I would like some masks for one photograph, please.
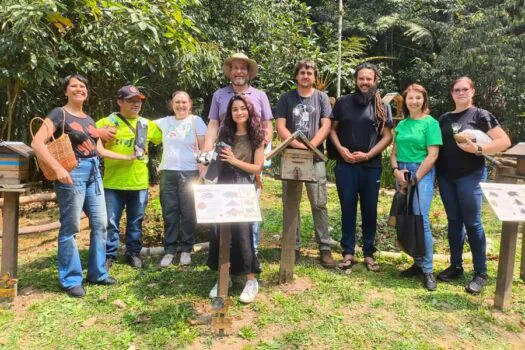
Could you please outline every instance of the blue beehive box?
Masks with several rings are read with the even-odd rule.
[[[9,185],[14,184],[20,184],[25,182],[30,178],[29,169],[29,162],[34,153],[33,149],[22,142],[0,142],[0,184],[5,184]]]

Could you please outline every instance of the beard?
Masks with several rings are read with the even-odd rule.
[[[240,77],[236,77],[231,81],[233,85],[238,86],[242,86],[247,85],[249,81],[248,78]]]
[[[358,87],[355,94],[357,98],[357,102],[362,105],[367,105],[371,102],[372,102],[375,96],[377,90],[377,86],[371,86],[367,92],[362,92]]]

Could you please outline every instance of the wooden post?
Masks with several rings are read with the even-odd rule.
[[[498,268],[494,306],[499,309],[504,309],[509,303],[511,299],[511,293],[516,252],[517,238],[519,223],[513,222],[503,222],[499,256],[498,261]],[[499,166],[496,182],[507,183],[516,183],[516,178],[512,177],[507,177],[504,175],[514,175],[517,169],[501,166]]]
[[[283,209],[283,233],[281,241],[281,251],[279,282],[282,284],[288,283],[292,282],[295,264],[295,249],[296,233],[298,225],[298,213],[302,191],[302,182],[288,181],[286,192],[286,202]]]
[[[19,222],[18,218],[19,208],[19,200],[20,192],[4,192],[3,221],[2,255],[1,262],[1,275],[8,273],[12,278],[16,278],[17,274],[17,262],[18,240],[18,228]]]
[[[498,270],[496,288],[496,294],[494,300],[494,306],[499,309],[504,309],[509,303],[511,299],[511,293],[515,260],[518,228],[519,224],[515,222],[503,222],[502,227],[502,233],[498,263]]]
[[[525,223],[521,223],[521,259],[520,272],[520,276],[522,281],[525,281]]]
[[[220,224],[219,239],[219,265],[218,288],[218,296],[225,298],[228,296],[229,273],[230,265],[230,255],[231,233],[231,228],[230,224],[224,223]]]

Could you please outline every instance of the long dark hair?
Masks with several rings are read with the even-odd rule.
[[[235,134],[237,130],[237,126],[232,116],[232,108],[233,102],[238,100],[243,102],[247,108],[249,113],[247,129],[250,142],[252,149],[256,149],[260,146],[264,139],[264,129],[261,121],[261,117],[256,113],[251,102],[247,97],[240,95],[234,95],[228,105],[226,114],[223,125],[220,130],[218,139],[232,146],[234,145]]]

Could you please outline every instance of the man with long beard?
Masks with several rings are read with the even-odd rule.
[[[377,206],[382,168],[381,163],[381,153],[392,141],[392,130],[393,125],[390,106],[383,103],[377,89],[378,68],[374,65],[369,63],[363,63],[357,67],[354,74],[356,87],[355,93],[342,96],[335,104],[332,114],[332,129],[330,135],[332,141],[337,151],[336,184],[341,205],[342,234],[341,245],[343,252],[343,262],[339,265],[343,269],[348,269],[357,262],[355,257],[357,204],[359,196],[362,221],[363,247],[364,263],[369,271],[379,272],[380,268],[373,258],[377,221]]]

